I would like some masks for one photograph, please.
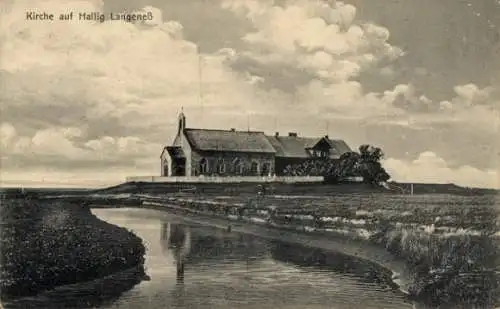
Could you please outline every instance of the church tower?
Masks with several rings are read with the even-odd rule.
[[[181,112],[178,117],[178,134],[179,136],[186,127],[186,118],[183,112],[183,110],[181,110]]]

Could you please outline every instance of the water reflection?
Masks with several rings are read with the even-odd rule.
[[[176,264],[176,278],[178,283],[183,283],[184,279],[185,259],[190,253],[191,245],[191,235],[189,226],[181,224],[173,224],[168,222],[162,224],[161,238],[161,242],[164,253],[172,251]]]
[[[184,276],[185,269],[186,265],[201,265],[227,263],[233,261],[245,261],[245,265],[250,265],[258,260],[270,255],[269,244],[263,240],[259,240],[254,237],[246,235],[233,233],[213,228],[197,226],[191,226],[184,223],[180,223],[168,221],[161,221],[161,230],[160,242],[164,256],[172,256],[175,261],[178,278],[181,282],[183,279],[178,275]]]
[[[176,278],[179,283],[184,282],[185,268],[193,265],[195,269],[203,265],[212,264],[218,265],[239,262],[244,262],[245,269],[249,270],[252,265],[257,265],[266,259],[281,262],[303,268],[306,271],[325,271],[331,271],[356,277],[365,282],[376,283],[388,289],[394,289],[398,287],[391,282],[391,273],[375,264],[361,259],[336,252],[329,252],[321,249],[276,241],[269,241],[259,240],[251,236],[198,226],[191,227],[185,224],[166,221],[161,224],[161,245],[164,254],[173,257],[176,265]]]

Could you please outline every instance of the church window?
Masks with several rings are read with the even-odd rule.
[[[259,166],[258,162],[255,162],[255,161],[251,163],[251,166],[250,170],[252,175],[258,175],[259,167]]]
[[[208,161],[204,158],[202,158],[200,162],[199,171],[200,169],[200,174],[207,174],[209,171],[208,165]]]
[[[218,162],[218,173],[220,174],[224,174],[226,171],[226,167],[224,159],[220,159]]]
[[[244,166],[241,160],[237,158],[235,160],[234,158],[233,164],[234,172],[237,174],[242,175],[244,172]]]
[[[268,176],[270,173],[271,167],[270,163],[266,162],[264,164],[263,162],[261,174],[263,176]]]

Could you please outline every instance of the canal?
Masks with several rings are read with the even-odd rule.
[[[96,209],[92,212],[103,220],[130,229],[144,240],[147,248],[146,271],[151,280],[142,282],[123,294],[111,303],[99,306],[103,308],[273,308],[334,308],[338,309],[359,308],[385,309],[392,308],[415,308],[403,295],[362,272],[362,267],[354,266],[343,258],[333,265],[322,265],[321,260],[313,257],[317,253],[297,247],[246,235],[228,232],[205,226],[190,225],[181,218],[164,212],[139,209]]]

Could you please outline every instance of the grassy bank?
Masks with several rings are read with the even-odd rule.
[[[478,306],[478,308],[488,308],[493,303],[497,302],[498,292],[498,279],[495,272],[498,253],[498,241],[484,234],[472,235],[467,234],[444,236],[430,233],[413,228],[401,227],[388,229],[383,233],[370,237],[370,241],[380,244],[393,254],[405,260],[410,270],[413,284],[410,293],[436,305],[443,303],[451,303],[457,300]]]
[[[363,241],[385,249],[394,256],[405,261],[409,268],[412,284],[410,291],[414,296],[434,304],[458,301],[474,304],[479,308],[486,308],[494,302],[498,303],[498,278],[495,272],[500,270],[499,255],[500,239],[498,235],[499,227],[495,196],[472,196],[432,195],[412,196],[373,194],[340,194],[333,196],[299,194],[292,196],[273,195],[256,197],[255,195],[222,195],[216,196],[179,193],[161,196],[157,195],[142,195],[141,200],[181,206],[202,213],[273,226],[283,227],[310,233],[319,233],[323,235],[339,236]]]
[[[28,295],[63,285],[87,281],[143,264],[145,249],[140,238],[126,230],[102,221],[92,215],[89,208],[81,204],[40,199],[36,194],[22,195],[11,192],[2,194],[0,203],[1,235],[0,285],[2,299]]]

